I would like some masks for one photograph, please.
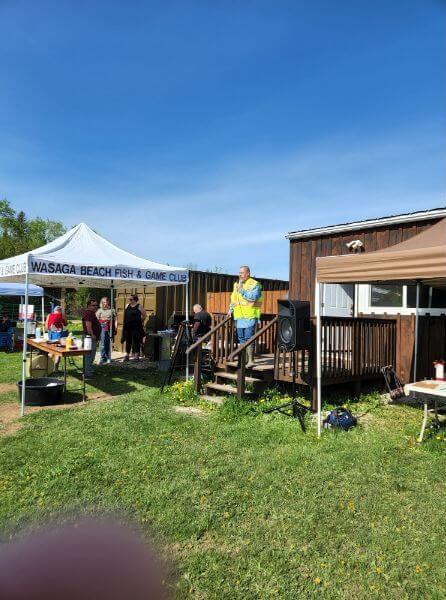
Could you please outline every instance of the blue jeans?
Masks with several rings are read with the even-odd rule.
[[[89,377],[93,376],[93,370],[92,366],[95,359],[96,351],[96,340],[92,340],[92,349],[90,353],[85,355],[85,374],[88,378]]]
[[[110,333],[107,329],[105,324],[101,325],[100,349],[100,362],[106,362],[110,357]]]
[[[238,341],[240,345],[247,341],[255,334],[256,330],[256,325],[251,326],[243,328],[236,328]]]

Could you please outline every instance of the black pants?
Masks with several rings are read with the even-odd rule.
[[[140,328],[130,328],[126,327],[125,332],[125,336],[126,354],[130,354],[131,350],[135,354],[140,354],[141,343],[143,335]]]

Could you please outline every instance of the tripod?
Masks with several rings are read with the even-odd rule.
[[[295,377],[296,373],[295,364],[295,353],[292,349],[291,353],[292,361],[292,375],[293,379],[292,384],[292,397],[291,401],[272,408],[266,409],[262,412],[265,414],[271,413],[276,411],[289,417],[298,419],[302,430],[305,434],[306,428],[304,420],[304,416],[306,412],[311,412],[311,409],[300,403],[296,397],[296,388]],[[291,409],[291,412],[287,409]]]
[[[173,374],[177,366],[177,362],[182,350],[186,349],[193,343],[191,331],[187,321],[184,321],[180,324],[171,357],[171,363],[161,388],[161,391],[163,391],[165,386],[170,384]]]

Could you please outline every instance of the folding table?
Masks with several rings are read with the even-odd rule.
[[[66,361],[67,357],[82,356],[82,379],[83,399],[84,403],[86,398],[85,383],[85,355],[90,354],[91,350],[80,349],[72,347],[68,350],[63,346],[43,341],[37,341],[31,338],[28,338],[27,342],[30,347],[31,355],[31,365],[32,363],[32,348],[35,348],[49,355],[50,354],[57,356],[62,357],[64,362],[64,392],[66,392],[67,376],[67,366]]]
[[[437,419],[438,407],[439,403],[446,406],[446,381],[428,380],[417,382],[405,385],[405,393],[412,392],[423,401],[424,408],[422,425],[418,441],[422,443],[423,439],[428,417],[428,405],[430,404],[434,406],[435,416]]]

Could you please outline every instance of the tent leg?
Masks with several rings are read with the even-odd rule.
[[[417,380],[418,354],[418,342],[419,320],[419,309],[420,287],[420,283],[417,281],[416,296],[415,322],[414,343],[414,364],[413,381],[416,382]]]
[[[315,303],[316,325],[316,374],[317,396],[317,434],[319,438],[321,436],[322,424],[321,401],[321,316],[320,311],[321,285],[316,278],[315,287]]]
[[[112,318],[110,324],[110,348],[109,350],[110,354],[109,358],[111,359],[112,355],[114,340],[114,330],[115,318],[113,317],[114,303],[114,287],[113,280],[111,281],[110,296],[110,305],[112,313]]]
[[[42,302],[41,300],[42,310],[42,332],[43,332],[45,325],[45,315],[44,300],[44,296],[42,296]]]
[[[27,345],[28,323],[27,315],[28,311],[28,305],[29,297],[28,293],[29,281],[29,277],[28,272],[26,272],[25,279],[25,305],[23,342],[22,365],[22,378],[21,401],[21,416],[23,416],[25,412],[25,404],[26,382],[26,363]]]
[[[185,307],[186,319],[185,317],[186,323],[186,340],[189,340],[189,332],[187,329],[189,321],[189,283],[186,284],[185,297]],[[186,361],[185,380],[188,381],[189,377],[189,356],[190,355],[186,354]]]

